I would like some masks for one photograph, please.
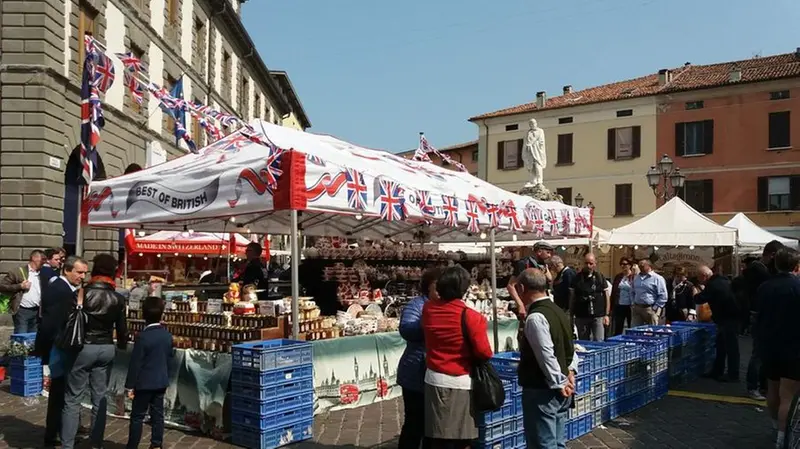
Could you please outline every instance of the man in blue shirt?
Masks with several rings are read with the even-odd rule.
[[[631,326],[634,327],[644,325],[658,325],[663,313],[663,309],[667,302],[668,298],[667,287],[665,279],[659,274],[654,271],[651,261],[647,259],[643,259],[638,262],[641,273],[634,278],[634,296],[632,310]]]

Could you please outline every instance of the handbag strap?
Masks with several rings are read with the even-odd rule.
[[[466,346],[469,348],[470,358],[472,358],[472,345],[469,336],[467,322],[467,314],[469,309],[465,306],[462,312],[461,317],[461,325],[462,337]]]

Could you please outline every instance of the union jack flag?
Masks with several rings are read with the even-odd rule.
[[[427,219],[432,219],[435,215],[435,208],[432,204],[432,199],[429,191],[425,191],[419,190],[417,193],[418,206],[423,216]]]
[[[500,216],[501,211],[496,204],[487,204],[486,212],[489,218],[490,223],[490,227],[495,228],[499,226]]]
[[[325,162],[318,156],[310,154],[306,154],[306,159],[313,164],[324,167],[325,166]]]
[[[143,104],[143,98],[145,90],[145,86],[131,73],[125,70],[124,77],[124,81],[126,86],[130,92],[134,100],[139,104]]]
[[[500,209],[500,214],[508,218],[509,218],[511,228],[515,231],[519,231],[524,230],[519,220],[514,202],[510,200],[506,202],[501,202]]]
[[[87,186],[94,178],[94,168],[97,163],[96,146],[100,139],[100,131],[104,126],[104,118],[102,112],[102,108],[97,89],[93,82],[95,75],[95,64],[98,55],[94,40],[88,33],[84,39],[86,54],[82,75],[81,94],[81,143],[80,160],[82,168],[82,176]]]
[[[404,189],[396,183],[388,180],[380,179],[380,194],[379,198],[380,204],[380,217],[387,221],[391,221],[404,220],[406,216],[406,210],[404,194]]]
[[[412,158],[413,160],[425,162],[432,162],[431,158],[429,157],[427,153],[423,152],[421,148],[417,148],[419,149],[416,149],[414,154]]]
[[[141,72],[146,71],[145,67],[139,58],[138,58],[131,52],[124,53],[118,53],[114,54],[120,59],[125,69],[125,70],[133,73],[137,73]]]
[[[104,54],[100,53],[95,56],[96,63],[94,69],[93,85],[101,92],[106,93],[113,83],[115,76],[115,70],[112,61]]]
[[[204,153],[208,154],[212,152],[225,152],[236,153],[244,147],[252,142],[251,139],[241,133],[237,132],[217,141],[206,147]]]
[[[365,210],[367,199],[367,185],[365,184],[363,174],[351,168],[347,168],[345,173],[346,175],[346,183],[348,204],[351,209],[360,210]]]
[[[283,173],[281,166],[283,151],[276,147],[271,147],[271,150],[266,162],[266,168],[261,170],[271,194],[272,191],[277,185],[278,180]]]
[[[451,227],[458,227],[458,199],[452,196],[442,195],[443,206],[444,216],[444,225]]]
[[[467,227],[469,232],[476,233],[480,232],[479,216],[478,211],[478,205],[476,202],[467,200],[466,204],[467,208],[467,214],[466,212],[468,222]]]
[[[199,121],[200,125],[206,132],[211,142],[217,141],[223,137],[223,135],[220,129],[210,121],[200,115],[197,115],[197,120]]]
[[[185,128],[183,124],[179,121],[175,121],[175,131],[176,137],[181,139],[185,141],[191,152],[197,154],[199,153],[197,146],[189,132]]]
[[[549,220],[551,228],[550,231],[551,236],[555,236],[558,235],[558,223],[559,221],[557,215],[556,210],[550,209],[548,212],[550,218]]]

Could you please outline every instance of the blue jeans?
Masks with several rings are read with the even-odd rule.
[[[561,449],[566,448],[566,426],[567,414],[570,404],[570,399],[562,396],[560,390],[524,388],[522,397],[523,417],[527,449]]]
[[[12,317],[14,328],[14,334],[29,333],[36,333],[38,329],[39,312],[39,308],[24,308],[20,307]]]
[[[766,390],[766,375],[764,371],[762,362],[757,350],[758,340],[758,333],[755,324],[757,317],[755,314],[751,314],[751,322],[752,350],[750,359],[748,365],[746,377],[747,388],[749,391],[758,390]]]

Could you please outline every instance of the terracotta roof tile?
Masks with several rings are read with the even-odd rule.
[[[531,112],[541,110],[549,110],[589,104],[655,95],[665,93],[717,87],[728,85],[773,80],[784,78],[800,77],[800,50],[799,52],[707,65],[687,65],[670,70],[671,79],[666,85],[660,86],[658,73],[652,74],[637,78],[594,87],[547,99],[545,108],[537,108],[537,102],[532,102],[472,117],[469,121]],[[741,81],[730,81],[730,74],[736,68],[741,70]]]

